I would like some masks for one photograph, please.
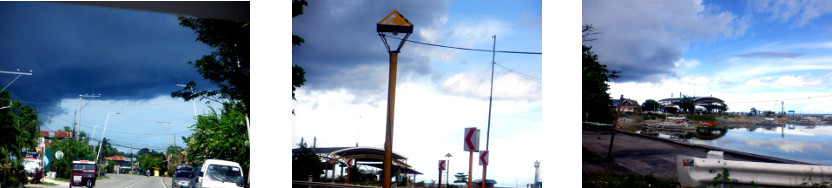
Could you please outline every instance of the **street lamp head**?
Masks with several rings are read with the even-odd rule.
[[[449,153],[444,156],[446,157],[454,157]]]
[[[413,24],[408,20],[401,15],[397,10],[394,10],[383,19],[377,23],[377,31],[388,51],[389,52],[400,52],[401,48],[409,36],[413,31]],[[406,34],[399,44],[395,50],[391,50],[390,46],[387,42],[386,35],[385,33],[389,33],[396,37],[400,33],[404,33]]]

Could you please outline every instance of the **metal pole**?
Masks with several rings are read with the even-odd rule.
[[[611,159],[612,159],[611,152],[613,145],[614,138],[615,134],[615,131],[617,128],[618,119],[621,113],[621,109],[620,107],[623,102],[623,93],[620,97],[618,107],[617,106],[616,118],[614,122],[613,121],[613,126],[611,130],[611,138],[609,146],[608,153],[607,157]]]
[[[109,112],[105,121],[105,126],[103,131],[102,134],[101,142],[99,142],[99,148],[96,159],[95,160],[98,165],[97,160],[100,156],[100,152],[103,145],[104,134],[106,131],[106,129],[108,122],[110,114],[112,114],[112,112]],[[118,114],[118,112],[115,113]]]
[[[446,157],[448,169],[446,171],[446,187],[449,187],[450,179],[449,179],[450,163],[449,157]]]
[[[82,95],[79,94],[78,113],[77,111],[76,131],[75,135],[76,139],[80,140],[79,136],[80,130],[81,112]]]
[[[490,130],[491,113],[493,94],[493,84],[495,57],[496,39],[496,35],[492,36],[494,43],[492,50],[492,63],[491,86],[489,100],[489,105],[488,124],[487,135],[486,150],[484,151],[489,151],[488,146],[489,146]],[[482,188],[485,188],[486,176],[487,168],[487,164],[483,166],[483,173],[482,184]]]
[[[468,182],[468,188],[472,188],[472,168],[473,154],[473,150],[471,151],[469,151],[469,172],[468,177],[469,175]]]
[[[396,88],[397,62],[398,51],[389,51],[390,57],[389,86],[388,87],[389,91],[388,94],[387,125],[386,130],[385,151],[383,165],[382,188],[389,188],[391,185],[391,173],[392,157],[394,117],[395,93]]]
[[[442,179],[441,174],[442,170],[440,166],[439,171],[439,180],[438,187],[441,188],[442,183]]]

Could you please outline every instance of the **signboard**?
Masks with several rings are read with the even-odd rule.
[[[347,165],[350,169],[353,165],[352,162],[353,164],[353,159],[348,159],[347,161]]]
[[[24,159],[36,159],[38,155],[38,153],[34,152],[24,152]]]
[[[404,33],[412,33],[413,29],[413,24],[400,14],[397,10],[394,10],[383,19],[377,23],[377,32],[383,32]]]
[[[464,151],[468,151],[477,152],[479,147],[479,130],[476,129],[476,127],[468,127],[470,128],[465,128],[464,143]]]
[[[484,151],[480,152],[479,163],[479,165],[483,166],[487,166],[488,164],[488,157],[489,151],[485,150],[487,151]]]
[[[45,140],[42,136],[40,139],[39,137],[39,142],[38,147],[41,148],[45,148]]]
[[[442,171],[446,169],[446,160],[439,160],[439,170]]]

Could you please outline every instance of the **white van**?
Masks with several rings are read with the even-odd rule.
[[[197,173],[195,187],[202,188],[200,187],[221,188],[233,188],[244,187],[246,184],[242,169],[238,163],[229,161],[213,159],[207,159],[202,165]]]

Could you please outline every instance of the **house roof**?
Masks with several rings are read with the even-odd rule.
[[[109,157],[105,157],[105,160],[123,161],[125,160],[124,156],[113,156]]]
[[[40,133],[43,137],[48,138],[68,138],[72,137],[72,132],[66,131],[40,131]]]
[[[623,103],[621,103],[621,106],[640,106],[638,102],[634,100],[625,98]],[[618,106],[621,101],[617,99],[612,99],[612,105],[614,106]]]

